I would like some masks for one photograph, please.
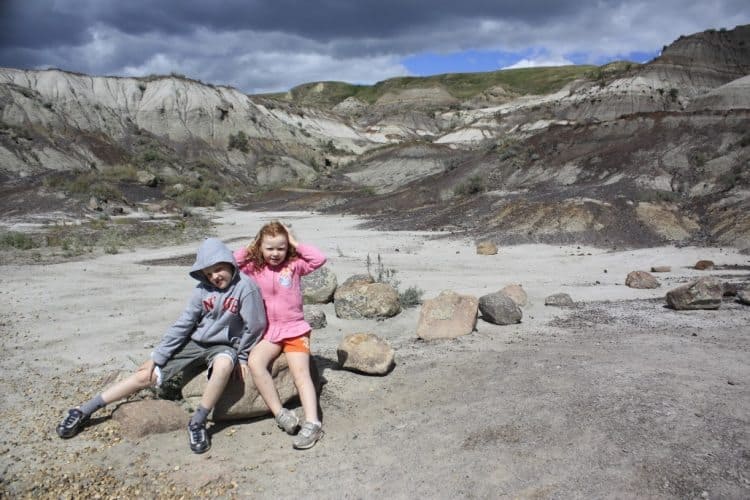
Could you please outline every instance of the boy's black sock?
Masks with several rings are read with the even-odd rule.
[[[197,409],[191,418],[190,425],[199,424],[205,424],[206,421],[211,410],[210,409],[206,409],[199,405]]]
[[[80,406],[80,410],[86,415],[88,416],[92,414],[96,411],[106,406],[101,394],[96,394],[98,395],[84,403]]]

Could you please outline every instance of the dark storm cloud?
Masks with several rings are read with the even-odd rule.
[[[0,65],[21,68],[57,67],[85,73],[141,76],[146,74],[177,72],[212,83],[229,84],[250,91],[282,89],[307,81],[334,79],[363,83],[408,73],[402,62],[408,57],[426,53],[447,54],[473,50],[539,55],[538,59],[565,61],[570,54],[593,61],[619,54],[654,51],[681,35],[712,28],[730,27],[750,21],[745,0],[685,1],[601,0],[597,1],[499,0],[382,0],[378,1],[336,0],[309,1],[285,0],[0,0]]]
[[[67,0],[72,10],[128,33],[137,34],[153,31],[161,31],[172,34],[189,32],[200,26],[219,31],[236,30],[281,31],[324,42],[341,37],[352,38],[391,36],[417,27],[464,19],[499,18],[541,22],[584,7],[578,2],[551,2],[540,0],[516,1],[456,0],[415,1],[411,0],[382,0],[375,2],[344,0],[306,1],[292,0],[227,0],[220,2],[169,0],[93,1]],[[610,3],[605,0],[598,5]]]

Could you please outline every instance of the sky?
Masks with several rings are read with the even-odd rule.
[[[342,81],[357,84],[371,84],[397,76],[420,76],[456,72],[479,72],[522,67],[604,63],[615,60],[647,62],[680,36],[711,29],[731,28],[750,23],[750,4],[745,0],[596,0],[522,0],[23,0],[0,0],[0,67],[27,69],[55,68],[97,76],[143,76],[176,73],[211,84],[232,86],[248,94],[284,91],[303,83],[319,81]]]

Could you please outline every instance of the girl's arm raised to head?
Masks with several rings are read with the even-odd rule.
[[[326,262],[326,256],[317,248],[311,245],[298,243],[296,246],[298,260],[297,258],[296,262],[297,270],[302,276],[310,273],[324,265]]]

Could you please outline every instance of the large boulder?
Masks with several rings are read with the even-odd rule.
[[[470,333],[475,329],[478,313],[478,299],[474,296],[458,294],[452,291],[442,291],[438,297],[425,300],[421,307],[417,330],[417,337],[428,340],[459,337]]]
[[[159,399],[146,399],[126,402],[118,405],[112,414],[112,419],[119,424],[122,434],[127,437],[136,439],[148,435],[173,431],[186,428],[190,415],[178,402]]]
[[[334,307],[337,317],[344,319],[383,318],[395,316],[401,312],[401,308],[398,293],[390,284],[377,282],[370,275],[354,275],[338,286],[334,294]]]
[[[525,307],[528,303],[528,297],[526,293],[521,284],[509,284],[500,290],[501,293],[503,293],[509,297],[520,307]]]
[[[666,295],[667,304],[671,307],[678,310],[713,309],[717,309],[720,307],[723,295],[723,286],[721,281],[712,277],[703,277],[669,291]]]
[[[327,326],[327,319],[325,313],[322,309],[315,307],[304,307],[304,320],[310,325],[313,330],[317,329],[321,329]]]
[[[338,347],[337,352],[338,361],[341,368],[367,374],[380,375],[386,374],[394,367],[395,352],[388,342],[372,333],[356,333],[344,337]]]
[[[301,281],[304,304],[325,304],[333,301],[334,293],[338,285],[335,273],[327,266],[324,266],[317,269],[311,273],[302,277]]]
[[[478,306],[479,310],[482,314],[482,319],[493,324],[504,325],[519,323],[521,322],[522,314],[521,309],[511,297],[502,292],[494,292],[496,293],[487,294],[479,298]]]
[[[265,403],[257,390],[250,375],[244,381],[231,378],[227,386],[214,409],[212,415],[213,421],[222,421],[260,417],[270,413]],[[274,362],[271,369],[271,373],[282,404],[285,404],[298,396],[297,390],[285,356],[281,354]],[[185,385],[182,390],[183,399],[193,408],[197,407],[207,384],[206,372],[204,371]],[[310,369],[313,380],[319,393],[320,387],[320,378],[314,358],[310,357]]]

